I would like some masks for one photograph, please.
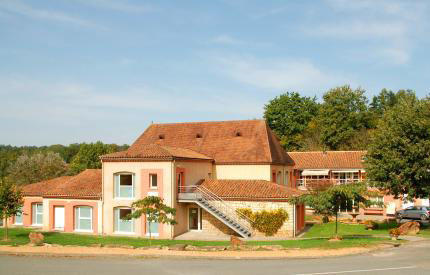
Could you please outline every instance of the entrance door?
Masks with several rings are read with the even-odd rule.
[[[199,211],[200,213],[199,208],[189,208],[189,230],[199,230],[200,219]]]
[[[54,207],[54,228],[57,230],[64,230],[65,218],[65,214],[64,207]]]

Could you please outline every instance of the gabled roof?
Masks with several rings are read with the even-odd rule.
[[[300,190],[277,184],[276,183],[264,180],[204,180],[201,185],[225,200],[235,200],[239,201],[243,200],[264,201],[269,201],[286,200],[289,198],[302,195],[304,192]]]
[[[102,169],[88,169],[75,176],[65,176],[27,185],[22,188],[23,194],[25,196],[38,196],[52,198],[62,198],[101,199],[102,191]]]
[[[189,149],[179,148],[154,144],[142,144],[131,147],[125,151],[117,152],[101,156],[101,159],[105,161],[107,160],[124,159],[151,159],[162,160],[185,159],[192,159],[209,160],[213,159],[209,157]]]
[[[154,124],[150,125],[145,131],[132,145],[129,149],[131,151],[138,151],[146,145],[155,144],[171,147],[189,149],[214,159],[216,163],[232,164],[239,163],[258,164],[262,163],[269,164],[288,164],[292,165],[292,161],[280,145],[278,140],[264,120],[242,120],[237,121],[198,122],[184,123]]]
[[[315,152],[288,152],[288,153],[295,163],[294,168],[299,169],[345,169],[343,168],[364,169],[363,162],[363,158],[367,151],[328,151],[324,152],[320,151]]]

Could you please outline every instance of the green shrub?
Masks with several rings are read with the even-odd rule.
[[[264,210],[256,212],[252,212],[252,210],[248,208],[240,208],[235,210],[236,212],[243,215],[248,218],[251,222],[251,227],[262,233],[263,233],[267,236],[272,236],[277,233],[284,223],[289,218],[288,213],[284,209],[270,210]]]

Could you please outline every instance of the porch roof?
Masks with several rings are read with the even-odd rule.
[[[27,185],[22,188],[23,196],[40,196],[46,198],[65,198],[88,199],[100,199],[102,191],[102,176],[101,169],[87,169],[77,175],[73,176],[65,176]]]
[[[302,195],[304,191],[277,184],[276,183],[264,180],[205,180],[200,184],[224,200],[235,200],[269,201],[285,200],[289,198]]]

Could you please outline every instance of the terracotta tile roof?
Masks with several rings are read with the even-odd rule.
[[[225,200],[243,200],[266,201],[287,199],[296,196],[302,195],[304,192],[300,190],[281,185],[265,180],[204,180],[200,185],[208,189],[220,197]]]
[[[320,151],[316,152],[287,152],[294,161],[296,169],[335,169],[350,168],[357,169],[364,168],[363,162],[362,160],[366,153],[366,151],[329,151],[325,152]]]
[[[213,159],[202,154],[189,149],[179,148],[159,145],[157,144],[141,144],[134,146],[125,151],[117,152],[101,156],[101,160],[118,159],[124,158],[145,159],[160,159],[164,160],[179,159],[196,159],[211,160]]]
[[[134,151],[138,151],[143,145],[156,144],[192,150],[213,158],[216,163],[253,163],[257,164],[261,163],[288,164],[292,165],[292,161],[280,145],[278,140],[264,120],[244,120],[238,121],[199,122],[162,124],[151,124],[145,131],[132,145],[129,150]]]
[[[73,198],[96,199],[100,199],[102,191],[102,176],[101,169],[88,169],[75,176],[65,176],[56,178],[49,180],[31,184],[24,186],[22,190],[24,196],[38,196],[56,198]]]

